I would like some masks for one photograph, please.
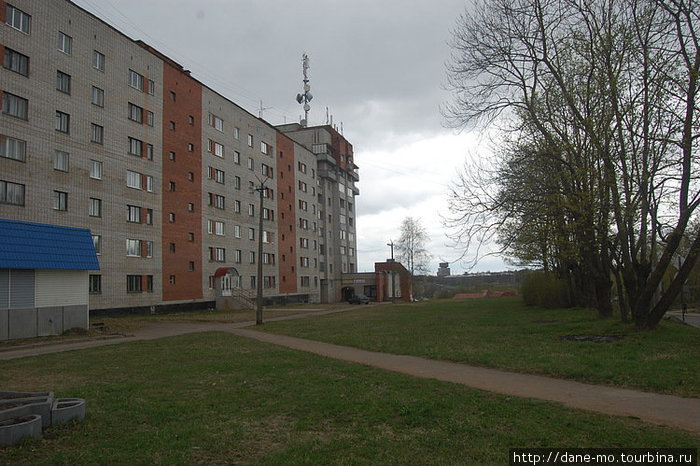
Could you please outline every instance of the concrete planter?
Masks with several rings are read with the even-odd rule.
[[[10,398],[10,396],[0,397],[0,421],[12,418],[31,415],[35,414],[41,416],[42,422],[42,427],[45,428],[51,425],[51,411],[54,404],[54,396],[52,391],[45,393],[24,393],[21,395],[43,395],[41,396],[35,396]]]
[[[0,420],[0,446],[13,445],[17,443],[23,438],[27,437],[40,438],[42,431],[42,419],[40,415],[33,414],[33,415],[24,416]]]
[[[81,421],[85,418],[86,405],[85,400],[80,398],[57,398],[54,403],[51,412],[51,424],[61,424],[71,422],[75,420]]]

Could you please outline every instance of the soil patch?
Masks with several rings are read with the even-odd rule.
[[[590,334],[583,334],[579,335],[565,335],[561,337],[562,340],[571,341],[588,341],[598,343],[605,343],[617,341],[624,339],[627,335],[621,334],[602,335]]]

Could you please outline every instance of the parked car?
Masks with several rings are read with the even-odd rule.
[[[351,304],[369,304],[370,299],[369,298],[369,297],[363,294],[359,294],[361,295],[356,295],[350,298],[348,301]]]

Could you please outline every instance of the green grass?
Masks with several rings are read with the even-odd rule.
[[[540,401],[515,398],[482,392],[463,386],[402,375],[265,344],[224,333],[205,333],[103,347],[0,362],[0,386],[7,390],[55,391],[58,396],[82,397],[87,400],[87,417],[82,423],[49,428],[40,440],[27,440],[16,446],[0,448],[0,464],[150,464],[154,463],[371,464],[507,463],[510,447],[698,447],[700,436],[628,419],[583,412]]]
[[[413,304],[361,307],[354,311],[293,321],[265,323],[266,331],[389,353],[413,355],[522,372],[548,375],[591,383],[631,388],[683,396],[700,397],[700,329],[663,321],[656,330],[641,332],[614,319],[599,320],[595,311],[580,309],[547,310],[525,307],[519,298],[495,298],[460,301],[441,301]],[[624,334],[624,340],[607,343],[562,341],[562,336],[577,334]]]

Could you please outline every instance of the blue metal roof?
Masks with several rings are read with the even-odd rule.
[[[19,269],[50,269],[73,270],[96,270],[100,269],[90,230],[86,229],[35,223],[4,219],[0,219],[0,268]]]

